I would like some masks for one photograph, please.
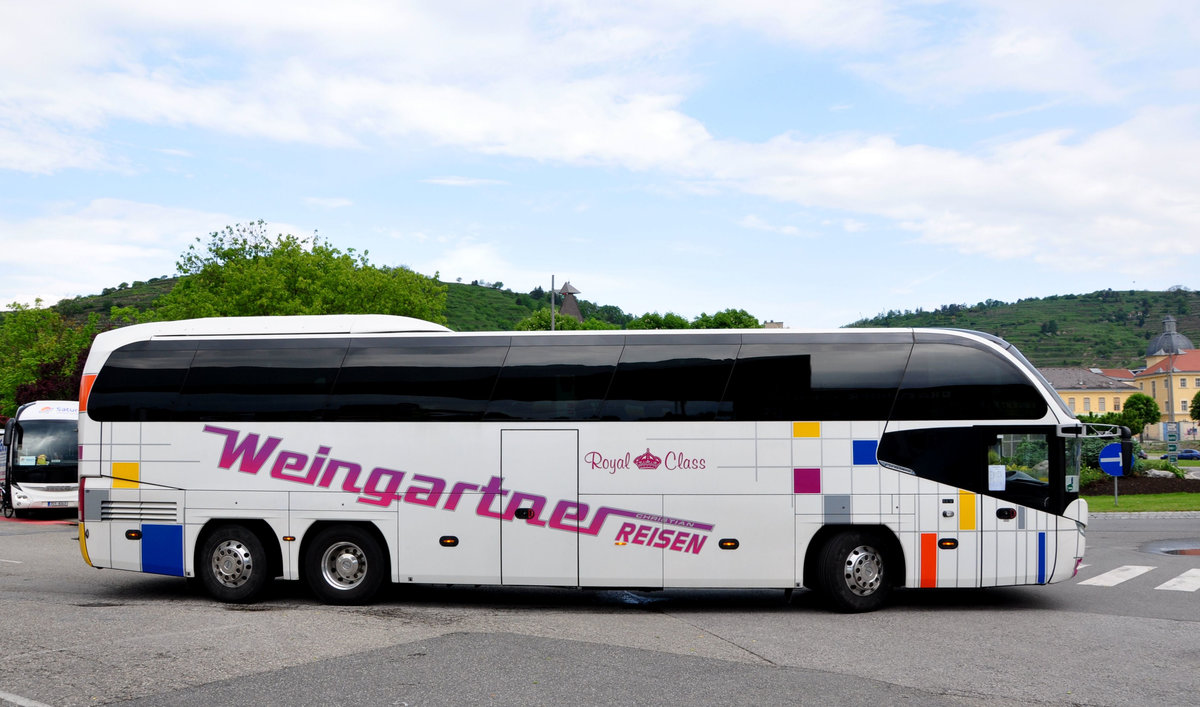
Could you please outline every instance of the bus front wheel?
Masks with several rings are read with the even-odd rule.
[[[375,594],[389,570],[379,544],[371,533],[359,527],[346,525],[330,527],[320,531],[307,546],[304,563],[306,580],[310,588],[321,601],[330,604],[348,605],[365,603]]]
[[[836,610],[848,613],[871,611],[881,607],[891,590],[892,582],[888,558],[881,540],[873,534],[860,531],[846,531],[833,536],[822,549],[818,564],[819,587],[829,604]]]
[[[248,603],[257,599],[266,588],[270,579],[269,563],[265,549],[260,539],[247,528],[237,525],[226,525],[215,528],[205,539],[197,563],[197,573],[204,588],[215,599],[229,603]]]

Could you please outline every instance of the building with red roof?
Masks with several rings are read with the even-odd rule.
[[[1134,381],[1140,391],[1154,399],[1162,412],[1162,423],[1181,422],[1182,441],[1197,439],[1197,424],[1190,416],[1190,406],[1200,387],[1200,350],[1196,350],[1190,339],[1176,331],[1176,320],[1169,315],[1163,319],[1164,332],[1149,342],[1146,353],[1147,364],[1145,369],[1135,374]],[[1155,439],[1165,439],[1163,424],[1146,427],[1146,436]]]

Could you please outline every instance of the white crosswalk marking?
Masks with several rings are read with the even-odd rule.
[[[1160,590],[1193,592],[1200,589],[1200,569],[1191,569],[1155,588]]]
[[[1078,583],[1082,585],[1101,586],[1113,586],[1129,580],[1155,569],[1155,566],[1148,566],[1126,565],[1115,569],[1084,581]]]

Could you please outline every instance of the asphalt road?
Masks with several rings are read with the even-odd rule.
[[[687,591],[654,593],[454,587],[394,588],[367,608],[318,605],[298,583],[278,583],[268,600],[246,608],[214,603],[178,579],[88,568],[79,557],[74,525],[0,521],[0,705],[210,705],[214,704],[319,705],[602,704],[981,704],[1194,705],[1200,669],[1200,591],[1186,589],[1189,573],[1200,573],[1200,556],[1160,554],[1153,549],[1174,540],[1200,548],[1200,513],[1185,517],[1096,518],[1089,529],[1088,564],[1072,582],[1048,586],[985,590],[904,591],[882,612],[848,616],[825,613],[807,592],[797,592],[789,606],[778,591]],[[1185,588],[1160,588],[1181,577]]]

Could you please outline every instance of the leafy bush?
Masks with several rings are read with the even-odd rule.
[[[1087,466],[1081,467],[1080,482],[1080,487],[1083,488],[1090,484],[1107,480],[1112,478],[1098,468]]]

